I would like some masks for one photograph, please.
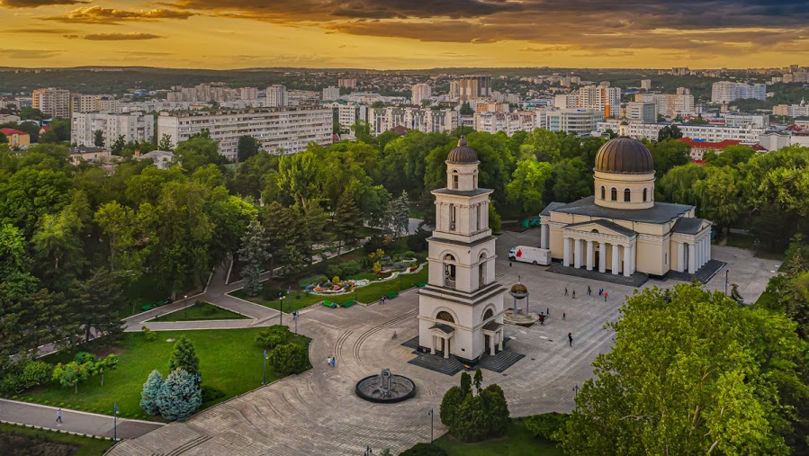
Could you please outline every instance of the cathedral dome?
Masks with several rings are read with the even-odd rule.
[[[628,137],[619,137],[607,141],[599,150],[595,159],[595,171],[614,174],[643,174],[654,173],[654,164],[652,156],[648,148],[639,141]]]
[[[447,162],[457,164],[473,164],[478,162],[476,151],[467,145],[465,137],[461,136],[458,142],[458,145],[450,151],[447,157]]]

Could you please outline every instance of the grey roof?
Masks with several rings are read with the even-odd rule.
[[[556,203],[560,205],[551,209],[552,211],[577,215],[583,215],[593,217],[625,220],[646,223],[665,223],[683,215],[692,209],[694,206],[680,204],[660,202],[656,202],[652,208],[644,209],[616,209],[599,206],[594,203],[594,196],[589,196],[568,204]]]
[[[503,325],[494,321],[490,321],[483,326],[483,329],[489,331],[495,331],[502,327]]]
[[[595,160],[595,170],[608,173],[629,174],[649,173],[654,172],[654,162],[651,154],[647,147],[639,141],[628,137],[622,136],[608,141],[602,146],[597,153]]]
[[[698,218],[686,217],[682,217],[677,220],[674,225],[672,229],[673,232],[685,234],[697,234],[702,226],[704,219]]]
[[[630,237],[635,236],[637,233],[633,230],[626,228],[608,220],[600,219],[566,225],[565,228],[574,228],[579,226],[595,224],[607,229],[614,231],[625,236]]]
[[[429,329],[436,329],[446,334],[450,334],[454,332],[454,328],[448,325],[442,324],[437,324],[433,326]]]
[[[454,190],[446,188],[441,188],[431,191],[434,193],[454,195],[468,197],[486,194],[494,192],[492,189],[480,188],[473,190],[464,191],[462,190]]]
[[[556,202],[551,202],[540,212],[540,216],[549,216],[551,211],[555,210],[559,207],[565,206],[568,203]]]

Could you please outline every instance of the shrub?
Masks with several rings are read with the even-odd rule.
[[[441,422],[449,427],[449,432],[464,442],[475,441],[490,437],[503,435],[506,431],[509,420],[509,413],[506,400],[502,389],[494,383],[481,391],[482,375],[478,369],[474,381],[478,394],[476,395],[471,391],[472,379],[466,371],[461,375],[460,386],[452,386],[445,394],[442,400],[440,411]]]
[[[79,352],[75,355],[74,360],[75,361],[79,364],[84,364],[88,362],[95,362],[97,357],[93,354],[88,352],[81,351],[83,352]]]
[[[327,265],[325,272],[325,273],[327,277],[331,277],[340,276],[342,272],[342,270],[339,264],[332,264],[328,266]]]
[[[483,407],[482,401],[480,396],[474,396],[470,394],[466,396],[464,400],[459,406],[455,415],[455,420],[450,428],[450,432],[464,442],[472,442],[482,440],[488,435],[487,422],[488,420]]]
[[[270,350],[274,349],[276,346],[284,344],[288,342],[292,334],[287,326],[279,325],[274,325],[262,331],[256,336],[255,341],[261,347]]]
[[[157,402],[157,398],[163,383],[161,374],[157,370],[153,370],[148,377],[146,382],[144,383],[141,395],[140,407],[149,415],[157,415],[159,412],[159,407]]]
[[[21,376],[21,380],[25,390],[26,389],[43,384],[51,379],[53,370],[53,365],[40,361],[31,361],[26,363]]]
[[[161,386],[156,401],[161,415],[166,419],[170,421],[178,420],[183,421],[189,417],[192,413],[198,409],[202,402],[202,397],[200,389],[196,382],[195,375],[182,369],[178,369],[171,372]]]
[[[341,277],[345,278],[349,278],[354,275],[359,274],[363,268],[360,262],[356,260],[350,260],[352,261],[347,261],[341,264],[340,271],[341,269]]]
[[[298,285],[299,288],[304,288],[311,284],[318,284],[326,280],[326,276],[322,275],[311,275],[299,280]]]
[[[432,444],[423,443],[419,443],[407,450],[399,454],[399,456],[447,456],[448,454],[445,450],[437,446]]]
[[[181,369],[190,374],[195,375],[199,373],[199,359],[192,344],[186,337],[181,336],[175,345],[174,350],[169,362],[169,367],[170,371]]]
[[[155,333],[145,326],[142,327],[142,332],[146,341],[151,342],[155,340],[156,340],[157,336]]]
[[[304,371],[309,368],[308,351],[306,345],[295,343],[287,343],[275,347],[269,355],[269,361],[274,370],[278,373],[285,376],[294,373],[299,373]]]
[[[464,395],[461,389],[457,386],[452,386],[444,395],[440,407],[440,419],[442,423],[449,427],[455,422],[455,415],[459,406],[463,401]]]
[[[226,393],[218,389],[205,385],[201,389],[201,393],[202,403],[207,403],[226,396]]]
[[[541,438],[547,440],[551,440],[554,433],[564,427],[569,415],[553,412],[528,417],[524,420],[526,429],[530,432],[537,438]]]
[[[487,431],[487,437],[493,437],[505,435],[509,421],[509,411],[503,390],[497,384],[491,384],[484,389],[479,395],[481,399],[483,411],[487,421],[485,428]]]

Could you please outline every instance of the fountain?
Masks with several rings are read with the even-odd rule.
[[[355,390],[358,396],[370,402],[385,403],[393,403],[402,401],[414,397],[416,388],[415,384],[412,380],[404,376],[392,374],[390,369],[384,369],[377,375],[372,375],[364,378],[357,382]]]

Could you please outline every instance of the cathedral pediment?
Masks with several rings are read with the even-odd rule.
[[[614,236],[621,236],[631,238],[637,235],[635,231],[624,227],[608,220],[593,220],[591,221],[583,222],[567,225],[564,230],[570,230],[584,232],[604,234]]]

